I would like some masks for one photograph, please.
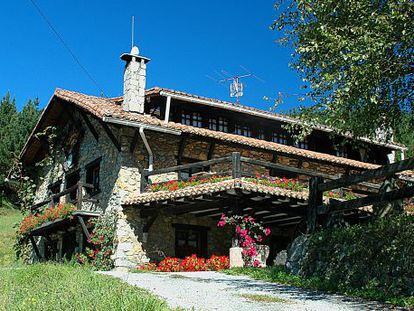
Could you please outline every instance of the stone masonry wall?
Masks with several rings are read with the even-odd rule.
[[[140,138],[133,153],[130,152],[130,145],[136,129],[123,127],[118,129],[113,127],[114,134],[121,143],[121,153],[117,150],[112,142],[96,120],[89,118],[99,134],[99,140],[97,141],[79,116],[75,113],[74,117],[85,130],[85,134],[81,143],[79,165],[81,181],[85,181],[85,165],[102,156],[100,172],[100,184],[101,192],[95,196],[99,199],[99,209],[104,213],[111,210],[116,210],[118,217],[117,232],[117,247],[113,257],[117,268],[132,268],[149,261],[162,259],[162,255],[169,256],[175,256],[175,238],[173,224],[186,224],[206,226],[210,228],[208,232],[208,254],[227,254],[231,241],[231,235],[224,230],[217,228],[216,222],[209,218],[203,217],[198,218],[190,214],[174,217],[160,215],[151,227],[148,234],[148,240],[144,239],[143,228],[147,220],[140,218],[138,208],[122,208],[122,201],[132,195],[136,195],[140,190],[140,173],[143,169],[148,167],[148,156],[145,147]],[[177,161],[181,137],[175,135],[146,131],[145,133],[154,155],[154,169],[169,167],[177,165]],[[237,148],[233,145],[228,145],[217,142],[214,149],[213,158],[225,156],[237,151],[243,156],[266,161],[272,161],[273,153],[250,149],[246,146]],[[67,174],[62,169],[63,159],[58,159],[57,163],[44,169],[44,179],[38,186],[35,200],[40,201],[46,198],[48,185],[60,179],[64,181]],[[187,140],[184,150],[183,157],[191,158],[197,160],[206,160],[210,144],[196,139],[192,138]],[[305,160],[300,164],[304,168],[332,174],[344,173],[344,169],[330,165],[315,163]],[[277,163],[298,167],[300,161],[284,156],[277,156]],[[269,174],[265,169],[255,166],[245,166],[252,175],[259,174]],[[177,174],[170,174],[153,179],[158,182],[164,180],[177,178]],[[212,167],[212,171],[218,171],[229,170],[230,166],[224,167],[217,165]],[[65,186],[62,182],[62,191]]]

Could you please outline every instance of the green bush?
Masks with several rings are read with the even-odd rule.
[[[338,229],[326,230],[315,234],[310,238],[307,255],[303,260],[302,275],[308,278],[316,277],[323,280],[325,286],[331,290],[356,293],[360,291],[367,293],[371,292],[370,297],[383,300],[387,297],[408,296],[414,296],[414,217],[405,215],[381,219],[367,224],[359,225]]]

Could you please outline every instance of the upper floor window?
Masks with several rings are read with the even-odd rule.
[[[265,139],[265,135],[263,129],[258,129],[256,133],[256,137],[259,139],[263,140]]]
[[[226,118],[220,117],[218,119],[218,130],[224,132],[228,132],[228,120]]]
[[[249,127],[245,125],[242,125],[236,124],[235,129],[235,134],[242,135],[242,136],[251,137],[252,135],[252,133]]]
[[[217,119],[215,118],[209,118],[209,129],[212,130],[216,131],[217,129]]]
[[[348,153],[346,149],[346,147],[342,146],[337,146],[339,147],[335,147],[335,155],[339,157],[343,157],[348,158]]]
[[[305,140],[301,140],[303,141],[298,141],[294,143],[294,146],[298,148],[305,149],[309,149],[308,142]]]
[[[86,170],[86,183],[93,186],[93,188],[87,188],[88,192],[93,194],[96,193],[100,191],[100,179],[99,175],[100,171],[100,166],[101,158],[99,158],[90,163],[85,166]]]
[[[196,112],[187,112],[183,111],[181,115],[181,122],[182,124],[189,125],[197,127],[202,127],[202,117],[200,113]]]
[[[272,135],[271,139],[272,141],[273,142],[281,144],[288,144],[288,139],[286,134],[284,133],[277,132],[273,132]]]

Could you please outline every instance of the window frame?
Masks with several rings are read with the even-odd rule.
[[[102,157],[100,157],[85,165],[85,182],[94,186],[94,189],[86,188],[87,193],[91,195],[92,196],[97,194],[101,192],[100,181],[100,173]],[[89,182],[89,178],[92,178],[92,182]],[[89,173],[93,175],[90,177]]]

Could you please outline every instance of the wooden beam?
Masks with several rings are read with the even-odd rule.
[[[83,111],[79,109],[80,113],[80,114],[85,122],[87,126],[91,132],[97,142],[99,141],[99,135],[95,128],[89,119],[87,115]]]
[[[214,151],[216,142],[215,144],[215,141],[211,141],[209,147],[207,156],[207,160],[209,160],[212,158]]]
[[[406,198],[413,197],[414,195],[414,186],[410,186],[404,188],[387,192],[377,194],[368,196],[361,198],[340,202],[336,201],[329,204],[329,209],[330,207],[332,213],[340,213],[348,211],[362,207],[386,201],[393,201]],[[319,209],[323,212],[323,208]]]
[[[29,238],[31,242],[33,248],[38,259],[41,261],[43,260],[43,257],[42,257],[37,245],[32,235],[30,235]]]
[[[343,187],[354,185],[358,183],[371,180],[377,178],[390,177],[394,175],[399,172],[412,169],[414,168],[414,157],[408,159],[391,164],[382,166],[376,169],[372,170],[368,170],[363,172],[359,174],[350,175],[346,177],[339,178],[339,179],[323,183],[319,185],[319,191],[327,191]]]
[[[292,222],[293,220],[297,221],[301,219],[301,217],[300,216],[296,216],[290,217],[283,216],[277,219],[273,219],[268,221],[263,221],[264,226],[265,225],[269,224],[278,223]]]
[[[133,153],[135,149],[138,142],[140,136],[139,131],[139,129],[137,129],[134,131],[134,135],[131,142],[130,147],[130,153]]]
[[[221,157],[223,158],[219,158],[206,161],[202,161],[194,163],[184,164],[166,168],[154,170],[146,173],[147,176],[154,175],[162,174],[166,173],[175,172],[182,170],[199,167],[205,167],[216,164],[225,162],[229,162],[231,161],[231,157]]]
[[[177,156],[177,163],[178,165],[182,164],[182,158],[184,151],[186,142],[188,138],[188,134],[182,134],[181,139],[179,145]]]
[[[242,176],[241,161],[241,157],[239,152],[233,152],[231,156],[232,166],[232,177],[235,178],[241,178]]]
[[[106,133],[112,142],[119,152],[121,151],[121,146],[119,142],[113,133],[110,128],[106,123],[101,120],[100,119],[100,123]]]
[[[323,182],[323,178],[319,177],[312,177],[309,181],[309,198],[308,200],[309,204],[307,210],[306,223],[307,221],[307,233],[312,233],[316,230],[317,215],[318,207],[322,205],[323,201],[323,192],[319,190],[319,184]]]
[[[90,242],[90,234],[82,217],[81,216],[77,216],[77,218],[81,226],[83,232],[88,242],[89,240]]]
[[[150,232],[149,231],[149,230],[157,218],[159,214],[157,213],[155,214],[148,219],[143,228],[143,232],[146,233]]]

